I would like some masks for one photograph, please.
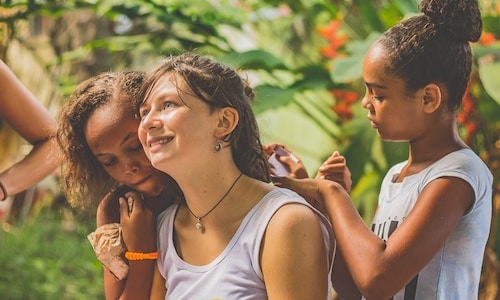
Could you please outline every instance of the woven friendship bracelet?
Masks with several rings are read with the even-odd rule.
[[[128,260],[132,261],[141,260],[152,260],[157,259],[158,255],[158,252],[143,253],[139,252],[131,252],[127,251],[125,252],[125,256]]]

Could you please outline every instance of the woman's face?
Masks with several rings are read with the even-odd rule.
[[[210,159],[210,153],[215,153],[214,149],[217,142],[214,132],[218,121],[218,114],[210,112],[210,106],[190,93],[186,93],[187,87],[173,75],[166,74],[155,85],[145,102],[140,106],[141,125],[139,131],[139,137],[147,155],[155,167],[175,177],[173,174],[187,167],[194,166],[201,167],[205,161]]]
[[[138,137],[137,133],[139,122],[129,111],[125,111],[120,105],[110,103],[96,110],[88,119],[85,129],[85,137],[90,148],[97,159],[109,175],[119,182],[129,187],[150,197],[159,195],[169,181],[169,176],[153,167],[144,152]]]

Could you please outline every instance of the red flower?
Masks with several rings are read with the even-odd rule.
[[[470,112],[475,110],[475,106],[476,106],[474,101],[470,98],[470,94],[468,93],[466,93],[462,100],[462,103],[464,112]]]
[[[353,91],[338,89],[333,89],[329,92],[333,95],[337,102],[343,102],[349,105],[351,105],[356,102],[359,98],[359,94],[357,92]]]
[[[351,109],[351,106],[344,103],[340,103],[332,106],[332,110],[337,114],[341,122],[345,122],[350,120],[352,119],[354,115]]]
[[[477,124],[472,122],[468,122],[466,125],[466,131],[469,136],[470,136],[476,133],[478,129],[478,125]]]
[[[347,40],[346,35],[338,34],[338,30],[341,23],[337,20],[332,20],[328,26],[322,27],[318,27],[317,32],[329,42],[328,46],[325,46],[320,49],[320,53],[324,56],[328,58],[334,58],[338,56],[337,50],[345,44]]]
[[[495,34],[494,34],[490,32],[483,32],[480,37],[479,42],[480,43],[486,46],[491,45],[496,39]]]
[[[330,40],[335,37],[335,36],[340,24],[339,21],[335,20],[332,20],[329,24],[328,26],[324,26],[320,27],[317,28],[317,32],[323,37],[328,40]]]
[[[457,120],[459,124],[466,124],[468,121],[469,114],[466,112],[462,112],[457,115]]]

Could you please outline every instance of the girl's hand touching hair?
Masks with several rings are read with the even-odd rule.
[[[350,193],[352,185],[351,172],[347,166],[345,157],[340,155],[339,151],[334,151],[330,157],[321,165],[315,178],[318,179],[325,179],[337,182],[345,189],[347,193]]]
[[[304,165],[300,159],[289,149],[284,145],[275,143],[271,143],[273,144],[263,145],[264,151],[268,156],[268,158],[273,154],[278,147],[281,147],[289,153],[289,155],[282,155],[276,154],[277,160],[282,163],[285,168],[289,171],[288,177],[300,179],[301,178],[307,178],[309,177],[306,169]],[[271,168],[271,173],[273,173],[272,170]]]
[[[126,192],[124,196],[119,198],[120,208],[120,221],[122,228],[122,236],[124,244],[128,251],[135,252],[151,252],[156,251],[155,228],[154,216],[152,211],[144,205],[142,197],[140,194],[134,191]]]
[[[347,166],[345,157],[341,155],[338,151],[334,151],[323,163],[318,170],[318,172],[315,177],[317,179],[325,179],[337,182],[345,189],[347,193],[350,193],[352,185],[351,172]],[[285,146],[277,143],[274,143],[264,146],[264,151],[268,156],[272,155],[277,147],[281,147],[291,154],[289,156],[283,156],[277,155],[277,159],[282,163],[289,172],[288,177],[298,179],[307,178],[309,177],[306,169],[301,160],[289,149]],[[280,176],[272,176],[273,183],[275,178]]]

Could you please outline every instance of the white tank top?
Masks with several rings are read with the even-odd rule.
[[[261,199],[249,212],[245,217],[231,240],[221,254],[209,264],[202,266],[195,266],[187,263],[178,256],[173,243],[173,223],[178,205],[173,205],[159,215],[157,220],[159,257],[157,261],[160,272],[166,280],[167,295],[165,299],[213,300],[217,299],[224,300],[267,299],[266,289],[259,262],[259,256],[263,235],[271,218],[278,209],[287,203],[299,203],[311,207],[304,199],[294,192],[286,189],[275,188]],[[320,220],[328,257],[329,271],[328,280],[331,291],[331,273],[335,244],[330,222],[320,213],[314,209]],[[331,299],[331,292],[327,298]]]

